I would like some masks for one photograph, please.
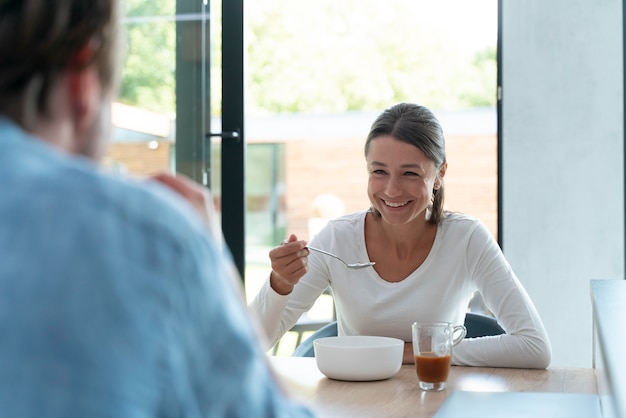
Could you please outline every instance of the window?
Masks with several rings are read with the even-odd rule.
[[[270,270],[268,251],[291,232],[309,240],[328,218],[369,208],[366,192],[367,178],[363,154],[363,145],[370,125],[381,110],[400,101],[418,102],[431,108],[440,119],[446,136],[449,167],[445,180],[447,209],[467,213],[480,218],[497,238],[497,137],[496,90],[497,0],[396,0],[384,2],[369,0],[258,0],[246,4],[247,63],[246,72],[246,122],[248,150],[262,143],[280,144],[283,148],[284,182],[278,185],[283,196],[285,212],[276,218],[274,240],[270,242],[248,235],[246,286],[248,298],[253,298]],[[268,157],[264,160],[248,158],[247,170],[256,171],[255,164],[282,164]]]

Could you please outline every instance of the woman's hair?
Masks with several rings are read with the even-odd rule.
[[[55,79],[61,72],[69,67],[83,68],[89,65],[95,65],[103,89],[113,89],[117,81],[117,47],[118,0],[0,0],[0,113],[7,115],[26,128],[35,116],[47,112],[50,93]],[[93,52],[80,58],[80,52],[85,50]]]
[[[423,152],[435,165],[438,177],[440,167],[446,162],[445,143],[443,132],[438,120],[427,107],[409,103],[401,103],[388,108],[379,115],[372,125],[365,144],[365,156],[367,157],[371,142],[380,136],[390,136],[398,140],[415,146]],[[443,179],[440,179],[440,187],[433,191],[433,199],[429,223],[438,224],[443,216],[444,192]],[[376,217],[381,215],[374,210]]]

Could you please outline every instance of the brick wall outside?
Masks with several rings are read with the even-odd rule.
[[[113,142],[109,147],[106,163],[110,165],[120,164],[129,173],[140,175],[148,175],[160,171],[168,171],[170,167],[170,142],[166,140],[155,141],[159,146],[155,149],[148,148],[148,142]]]

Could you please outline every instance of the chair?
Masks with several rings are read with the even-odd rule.
[[[326,288],[320,297],[330,296],[332,303],[332,317],[327,317],[319,319],[309,317],[307,311],[300,317],[298,321],[289,331],[297,334],[297,337],[295,347],[299,347],[303,341],[303,338],[306,333],[315,332],[324,326],[336,320],[336,311],[330,288]],[[279,340],[272,349],[272,355],[277,355],[281,341]]]
[[[466,338],[472,338],[504,334],[505,330],[498,324],[496,319],[489,316],[468,312],[466,315],[464,324],[467,330]]]
[[[500,335],[505,333],[504,329],[498,324],[495,318],[484,315],[467,312],[464,325],[467,327],[467,334],[465,338],[471,338],[494,335]],[[333,321],[319,329],[300,344],[294,351],[293,356],[300,357],[314,357],[314,348],[313,343],[315,339],[325,337],[338,336],[337,322]]]
[[[337,321],[333,321],[324,326],[320,328],[316,331],[299,345],[296,348],[292,356],[299,357],[314,357],[314,350],[313,343],[315,339],[326,337],[337,336],[338,332]]]

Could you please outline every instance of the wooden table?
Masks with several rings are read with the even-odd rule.
[[[371,382],[345,382],[328,379],[319,372],[314,358],[288,357],[270,357],[273,366],[286,390],[294,396],[310,404],[320,417],[432,417],[437,411],[450,393],[456,390],[494,392],[540,392],[597,394],[596,377],[593,369],[569,368],[554,368],[542,370],[465,367],[452,367],[447,389],[440,392],[424,392],[419,389],[415,368],[411,365],[404,365],[396,376],[388,380]]]

